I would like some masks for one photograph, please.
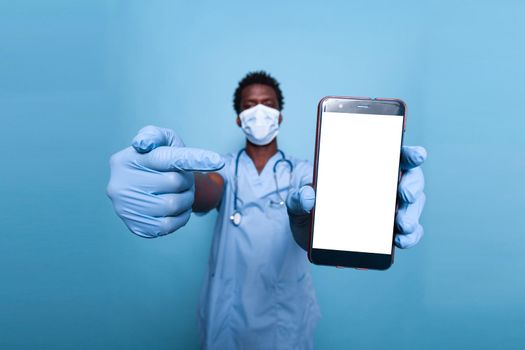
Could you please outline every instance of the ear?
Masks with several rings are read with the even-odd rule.
[[[279,115],[279,120],[278,121],[279,125],[282,123],[283,119],[282,114]]]
[[[241,122],[239,116],[237,116],[236,121],[236,125],[237,123],[238,127],[241,127]]]

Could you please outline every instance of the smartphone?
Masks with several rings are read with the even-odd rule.
[[[346,97],[328,96],[320,100],[318,107],[313,186],[317,196],[312,215],[308,256],[313,264],[364,269],[386,270],[393,264],[394,252],[394,223],[397,206],[397,189],[400,178],[400,156],[405,128],[405,103],[398,99]]]

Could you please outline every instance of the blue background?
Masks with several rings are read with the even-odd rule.
[[[263,1],[46,1],[3,1],[0,8],[0,128],[2,144],[0,182],[0,348],[79,349],[190,349],[198,347],[195,313],[216,214],[191,219],[185,228],[167,237],[147,241],[129,233],[113,212],[105,193],[109,155],[128,145],[138,128],[150,123],[175,129],[189,145],[225,153],[239,149],[244,137],[236,126],[230,99],[239,79],[250,70],[266,69],[281,81],[286,100],[279,144],[288,153],[312,160],[317,100],[328,94],[392,97],[403,98],[409,105],[406,143],[424,145],[430,153],[425,169],[428,201],[422,219],[427,234],[416,248],[398,252],[395,266],[386,273],[313,267],[316,288],[323,315],[315,336],[318,349],[464,349],[520,349],[525,341],[524,223],[525,195],[525,119],[522,104],[525,93],[524,4],[517,1]]]

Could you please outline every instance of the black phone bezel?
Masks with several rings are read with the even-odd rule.
[[[401,146],[402,148],[406,122],[406,105],[403,100],[392,98],[381,98],[334,96],[326,96],[320,100],[318,104],[314,166],[313,185],[315,192],[317,189],[317,171],[321,131],[322,115],[322,111],[349,113],[374,114],[403,116],[403,126],[401,138]],[[314,230],[315,214],[315,205],[312,211],[312,216],[308,249],[308,258],[312,264],[341,267],[348,267],[362,269],[387,270],[393,264],[395,248],[394,244],[395,230],[394,224],[392,230],[391,254],[383,254],[347,251],[319,249],[312,247]],[[398,184],[401,176],[398,166]],[[396,197],[396,209],[398,199]]]

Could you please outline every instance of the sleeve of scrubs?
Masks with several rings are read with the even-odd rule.
[[[230,153],[223,156],[225,166],[215,172],[220,175],[223,179],[224,183],[224,188],[223,195],[218,207],[216,208],[218,211],[223,204],[226,198],[233,190],[234,183],[235,163],[236,154]]]
[[[228,154],[223,156],[225,166],[215,172],[220,175],[223,179],[225,183],[225,186],[229,183],[233,181],[235,164],[235,156],[232,152]]]

